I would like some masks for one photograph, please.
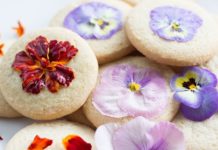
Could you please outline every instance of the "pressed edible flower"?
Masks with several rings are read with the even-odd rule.
[[[25,32],[25,30],[23,26],[19,20],[18,23],[18,27],[14,27],[13,29],[15,30],[18,37],[21,37]]]
[[[61,86],[68,87],[74,78],[74,74],[72,68],[66,66],[69,62],[77,53],[78,49],[76,48],[67,41],[62,41],[52,40],[49,42],[44,36],[39,36],[34,40],[28,43],[24,51],[17,53],[14,61],[12,66],[15,70],[21,72],[20,76],[23,82],[22,85],[23,89],[28,93],[37,94],[46,86],[50,92],[54,93],[58,91]]]

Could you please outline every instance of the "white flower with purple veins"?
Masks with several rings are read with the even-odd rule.
[[[121,11],[115,8],[100,2],[90,2],[81,5],[73,10],[65,17],[63,25],[67,28],[77,33],[82,37],[85,39],[98,39],[102,40],[104,39],[108,39],[114,35],[117,32],[122,29],[123,24],[122,23],[122,15]]]
[[[183,42],[187,42],[192,40],[197,32],[198,29],[202,26],[203,22],[203,21],[199,16],[188,10],[187,10],[180,8],[168,6],[164,6],[162,7],[158,7],[152,10],[150,14],[150,19],[151,17],[150,23],[150,27],[155,34],[162,38],[166,40],[172,41]]]
[[[95,137],[95,141],[97,149],[98,150],[185,150],[184,138],[183,134],[173,123],[167,122],[163,122],[156,124],[142,117],[138,117],[133,120],[122,126],[123,125],[117,124],[107,124],[99,127],[96,132]]]
[[[98,111],[102,114],[111,117],[118,118],[130,116],[133,117],[142,116],[148,118],[155,117],[163,112],[168,103],[168,97],[166,83],[165,79],[156,71],[152,69],[148,68],[140,68],[135,66],[129,65],[115,65],[115,66],[108,68],[101,74],[100,79],[100,83],[96,88],[93,95],[93,104]]]

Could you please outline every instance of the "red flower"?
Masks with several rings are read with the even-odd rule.
[[[91,150],[92,147],[91,144],[88,143],[84,141],[81,137],[73,135],[69,135],[63,139],[63,143],[65,147],[66,150]]]
[[[21,72],[20,76],[23,82],[22,86],[25,91],[29,93],[36,94],[40,93],[41,89],[47,87],[49,91],[53,93],[58,91],[60,86],[68,87],[74,78],[74,74],[71,68],[64,66],[78,53],[78,49],[71,45],[68,41],[62,42],[63,41],[58,42],[57,40],[52,40],[49,43],[45,37],[40,36],[26,45],[25,51],[22,51],[17,54],[12,66],[15,70]]]
[[[43,150],[49,146],[52,145],[53,141],[49,139],[45,138],[41,138],[37,135],[36,135],[32,143],[29,145],[28,150]]]

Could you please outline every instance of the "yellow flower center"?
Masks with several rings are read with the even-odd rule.
[[[135,92],[139,91],[141,87],[140,84],[133,82],[129,84],[129,89],[134,92]]]
[[[189,85],[189,89],[192,90],[196,90],[197,88],[198,87],[194,84],[190,84],[192,85]]]
[[[173,23],[172,25],[172,29],[176,31],[179,31],[180,29],[180,24],[176,23]]]
[[[101,19],[97,19],[97,21],[96,21],[99,26],[102,26],[104,23],[105,22]]]

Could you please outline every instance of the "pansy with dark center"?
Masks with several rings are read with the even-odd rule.
[[[20,76],[23,82],[22,84],[23,88],[26,92],[34,94],[38,94],[45,87],[47,87],[49,91],[53,93],[58,91],[61,85],[65,87],[69,86],[73,79],[75,78],[72,69],[66,66],[65,66],[77,53],[79,49],[76,48],[67,41],[62,41],[52,40],[49,42],[44,36],[39,36],[34,40],[27,44],[25,50],[17,53],[14,61],[12,66],[15,70],[21,72]]]
[[[165,78],[161,76],[159,72],[150,68],[142,68],[132,65],[115,65],[104,70],[100,77],[100,84],[96,88],[93,95],[93,104],[99,112],[100,112],[104,115],[117,118],[128,116],[132,116],[134,117],[139,116],[143,116],[149,118],[155,117],[156,116],[163,112],[168,103],[167,99],[168,96],[166,88],[166,83]]]
[[[96,39],[100,40],[104,39],[108,39],[111,37],[122,28],[122,15],[121,11],[113,7],[103,3],[99,2],[90,2],[81,5],[73,10],[65,17],[63,25],[67,28],[77,33],[82,37],[85,39]]]
[[[163,7],[158,7],[152,10],[150,14],[150,27],[153,32],[161,38],[165,39],[165,40],[181,42],[187,42],[193,39],[198,29],[202,26],[203,22],[203,20],[196,14],[188,10],[181,8],[169,6],[161,6]]]
[[[63,139],[63,144],[66,150],[90,150],[92,149],[92,145],[83,140],[82,138],[76,135],[69,135]]]
[[[211,72],[205,69],[204,69],[197,67],[193,67],[185,70],[181,75],[175,75],[171,81],[171,87],[174,92],[175,92],[174,96],[175,100],[176,100],[182,103],[181,106],[181,111],[182,113],[185,117],[194,121],[201,121],[206,119],[210,117],[215,113],[217,112],[218,108],[218,93],[216,89],[217,81],[217,79],[215,75]]]
[[[142,117],[138,117],[134,119],[123,125],[112,123],[100,126],[97,130],[95,134],[95,140],[96,146],[98,150],[185,150],[185,145],[183,133],[172,123],[168,122],[161,122],[157,124],[146,119]]]

